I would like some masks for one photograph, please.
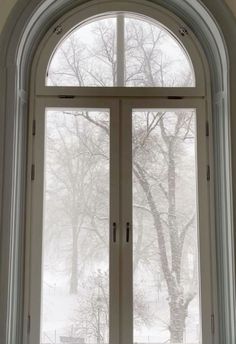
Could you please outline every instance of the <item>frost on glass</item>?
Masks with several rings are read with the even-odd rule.
[[[46,83],[47,86],[97,86],[95,87],[115,86],[116,82],[116,18],[107,18],[94,21],[81,27],[77,28],[62,41],[57,48],[50,62]]]
[[[109,277],[108,273],[109,269],[109,114],[107,110],[98,109],[93,111],[84,109],[71,110],[59,109],[46,109],[45,162],[44,220],[43,231],[43,254],[42,277],[41,344],[78,343],[108,343],[109,329]]]
[[[117,86],[117,80],[124,80],[124,84],[118,86],[141,87],[191,87],[195,86],[195,80],[194,71],[190,59],[185,50],[176,38],[166,29],[162,26],[147,19],[145,17],[131,16],[128,14],[122,13],[115,16],[94,20],[75,29],[67,36],[62,41],[55,50],[49,65],[46,81],[46,86],[75,86],[108,87]],[[124,20],[118,21],[116,16],[123,16]]]
[[[141,87],[191,87],[195,86],[194,73],[190,60],[185,51],[176,38],[161,26],[141,19],[131,18],[127,17],[125,21],[125,53],[126,67],[125,74],[126,86]]]
[[[199,292],[197,207],[196,202],[196,159],[195,144],[196,140],[195,117],[195,110],[166,110],[151,109],[149,110],[133,110],[133,238],[134,302],[134,343],[140,343],[201,344]]]

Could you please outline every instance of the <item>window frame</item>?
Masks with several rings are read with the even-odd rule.
[[[47,99],[48,102],[51,99],[64,103],[68,102],[78,102],[78,99],[83,99],[87,101],[92,97],[99,98],[100,103],[106,98],[118,98],[126,98],[135,97],[136,99],[142,96],[151,101],[153,97],[157,100],[165,102],[182,102],[187,104],[187,102],[197,102],[203,99],[206,101],[206,105],[209,123],[211,124],[210,104],[207,101],[210,93],[210,89],[205,72],[205,67],[200,54],[194,42],[194,36],[191,32],[191,44],[182,43],[185,47],[190,46],[191,53],[186,47],[190,57],[195,56],[193,65],[200,67],[199,72],[196,76],[196,87],[181,88],[179,87],[167,88],[157,87],[153,88],[145,87],[146,88],[138,87],[107,87],[103,88],[99,87],[48,87],[44,85],[45,82],[44,73],[47,69],[48,63],[45,63],[45,58],[51,55],[53,44],[57,44],[61,38],[50,30],[43,41],[34,60],[32,83],[35,95],[33,100],[33,96],[30,104],[33,114],[38,99]],[[161,14],[163,21],[165,18],[165,23],[170,22],[176,31],[183,23],[179,21],[173,25],[173,18],[167,17],[166,19],[166,14]],[[67,19],[68,13],[64,22],[58,20],[59,25],[63,25],[63,33],[67,26],[71,27],[72,22],[71,18]],[[209,148],[211,151],[212,137],[210,133],[209,142]],[[208,324],[208,330],[213,319],[209,319],[209,321],[203,324]],[[78,19],[78,13],[74,13],[73,20]],[[30,117],[30,122],[33,126],[34,115]],[[101,13],[104,14],[104,4],[101,8]],[[32,162],[33,160],[31,155],[28,161]],[[127,6],[123,4],[122,11]],[[183,40],[182,36],[179,34],[179,39]],[[211,218],[213,215],[213,206],[211,212]],[[97,8],[92,10],[98,13]],[[138,10],[143,14],[143,9]],[[213,179],[210,183],[212,188]],[[90,11],[85,11],[88,15]],[[32,193],[28,190],[28,195]],[[150,8],[147,12],[151,13]],[[155,18],[160,16],[156,14]],[[211,254],[214,255],[213,249]],[[205,131],[205,127],[201,129]],[[48,47],[51,46],[51,51]],[[118,5],[116,7],[122,7]],[[81,10],[79,14],[83,12]]]

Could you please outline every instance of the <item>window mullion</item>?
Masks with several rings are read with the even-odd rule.
[[[109,342],[113,344],[119,344],[120,342],[119,338],[120,308],[120,246],[121,240],[120,229],[121,225],[120,214],[120,177],[119,173],[120,159],[120,126],[119,105],[118,101],[114,101],[112,106],[110,115],[111,119],[110,132],[110,245],[110,250],[109,279],[110,288],[109,295],[110,300],[109,303],[110,307],[109,312]]]
[[[120,337],[120,343],[122,344],[133,343],[133,278],[132,255],[133,244],[132,235],[132,123],[131,108],[127,107],[123,102],[121,109],[122,113],[121,136],[121,198],[122,235],[121,256],[121,302]]]
[[[124,81],[125,61],[125,50],[124,23],[125,21],[124,14],[121,13],[117,15],[117,86],[121,87],[125,86]]]

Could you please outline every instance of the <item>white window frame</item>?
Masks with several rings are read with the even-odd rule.
[[[201,123],[201,136],[205,144],[199,146],[202,154],[208,160],[207,156],[212,149],[211,127],[207,145],[204,141],[207,126],[211,124],[211,109],[209,103],[210,88],[207,79],[206,66],[203,62],[192,32],[188,30],[187,40],[180,35],[179,30],[184,24],[174,16],[167,15],[164,10],[158,13],[154,13],[147,6],[140,6],[137,13],[148,16],[160,22],[171,30],[187,49],[192,60],[194,68],[198,70],[196,74],[196,87],[186,88],[148,88],[115,87],[109,88],[49,87],[45,87],[45,77],[49,58],[61,38],[50,30],[43,41],[35,57],[32,75],[32,88],[35,95],[31,97],[30,126],[34,126],[34,121],[37,117],[37,133],[43,133],[42,122],[38,118],[39,111],[42,115],[42,105],[55,104],[56,108],[59,104],[70,107],[74,104],[80,108],[82,103],[86,107],[91,107],[93,102],[95,107],[100,107],[104,104],[110,104],[110,109],[115,109],[114,104],[123,100],[127,112],[132,103],[136,106],[142,96],[146,102],[164,108],[186,108],[193,108],[195,104],[202,103],[208,116]],[[39,209],[34,213],[34,194],[38,195],[38,201],[42,200],[42,184],[37,186],[37,177],[34,182],[28,184],[28,206],[32,201],[32,216],[27,225],[28,243],[29,258],[35,274],[41,275],[40,257],[41,253],[40,245],[34,250],[41,237],[34,238],[35,231],[31,228],[41,228],[41,217]],[[206,279],[202,279],[208,286],[202,305],[207,308],[203,331],[206,339],[203,343],[213,341],[212,324],[212,316],[217,308],[214,302],[216,290],[213,289],[215,276],[212,275],[212,265],[202,264]],[[130,11],[130,5],[123,3],[108,9],[105,5],[88,8],[86,7],[84,11],[80,9],[79,13],[75,10],[68,14],[55,25],[60,25],[65,33],[79,22],[83,22],[92,15],[102,14],[107,11],[114,11],[118,9],[124,11]],[[29,292],[34,291],[27,300],[30,318],[37,313],[40,301],[34,294],[37,288],[35,275],[32,280],[28,279]],[[208,238],[200,239],[200,250],[204,250],[204,255],[210,252],[207,262],[210,263],[214,257],[214,249],[211,245],[210,237],[214,236],[214,227],[209,225]],[[33,139],[30,129],[29,140],[29,167],[34,163],[34,145],[39,151],[43,149],[42,135],[37,143],[37,136]],[[202,190],[209,202],[213,195],[213,177],[210,182],[205,185]],[[35,342],[38,318],[35,322],[31,320],[31,330],[29,334],[30,344]],[[213,223],[213,206],[210,207],[209,223]],[[116,342],[117,332],[111,344],[125,343],[125,339]],[[43,166],[43,160],[37,157],[37,165]],[[44,172],[37,169],[35,173],[40,174]],[[206,180],[206,175],[201,175],[201,179]],[[128,101],[124,98],[136,98]],[[212,161],[208,161],[208,165],[212,165]],[[119,148],[114,148],[118,152]],[[89,98],[96,97],[96,99]]]
[[[79,11],[75,9],[71,11],[58,20],[53,27],[46,34],[39,47],[34,63],[33,69],[36,76],[37,83],[34,83],[35,91],[35,95],[41,96],[58,95],[58,89],[60,89],[60,95],[95,96],[114,96],[114,87],[50,87],[45,85],[45,79],[50,59],[53,55],[54,51],[65,35],[69,33],[76,27],[100,17],[104,17],[104,14],[109,15],[109,12],[127,12],[146,17],[150,20],[159,23],[170,31],[182,45],[190,57],[194,69],[196,86],[194,87],[147,87],[143,88],[139,87],[116,87],[116,96],[122,96],[122,89],[125,95],[129,89],[130,95],[165,96],[205,97],[207,90],[207,62],[203,60],[203,55],[199,44],[193,33],[179,18],[160,7],[157,12],[157,6],[138,5],[137,7],[130,3],[121,1],[119,4],[115,3],[107,4],[103,3],[89,6],[87,5],[79,7]],[[181,34],[184,27],[187,34]],[[117,84],[123,84],[122,79]],[[121,64],[118,68],[122,68],[122,61]]]

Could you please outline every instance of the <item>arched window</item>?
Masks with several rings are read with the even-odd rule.
[[[118,11],[104,12],[95,16],[92,10],[74,11],[62,18],[60,24],[48,32],[35,58],[32,76],[33,95],[31,104],[33,133],[29,158],[32,163],[31,208],[31,264],[30,307],[31,321],[30,344],[56,342],[115,344],[142,343],[200,344],[212,342],[212,310],[214,306],[211,297],[212,281],[210,231],[210,163],[208,158],[211,117],[207,100],[207,67],[191,32],[176,18],[165,13],[134,13],[122,9]]]
[[[195,77],[191,61],[183,45],[168,30],[158,23],[150,19],[139,15],[125,13],[115,14],[92,20],[76,27],[71,33],[60,42],[51,58],[47,74],[46,86],[88,86],[103,87],[118,86],[141,87],[191,87],[195,86]]]

